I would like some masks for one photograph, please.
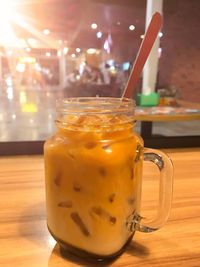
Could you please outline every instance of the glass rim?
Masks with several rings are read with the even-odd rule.
[[[127,98],[107,97],[68,97],[70,98],[65,98],[57,100],[56,103],[56,109],[58,113],[64,114],[68,114],[77,115],[75,114],[83,115],[108,114],[128,114],[133,115],[135,110],[136,105],[134,100],[132,99]]]

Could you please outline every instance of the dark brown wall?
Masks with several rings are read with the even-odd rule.
[[[178,88],[183,99],[194,102],[200,102],[200,0],[164,0],[164,25],[162,30],[164,34],[161,39],[162,55],[159,66],[159,86],[171,86],[173,85]]]

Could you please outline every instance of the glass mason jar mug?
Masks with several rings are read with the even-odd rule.
[[[149,232],[157,230],[166,222],[170,210],[172,194],[172,179],[173,169],[171,161],[167,155],[160,151],[144,148],[142,138],[134,132],[134,101],[130,99],[110,98],[70,98],[60,101],[57,108],[58,114],[56,122],[58,130],[56,134],[46,142],[44,148],[46,188],[47,222],[49,230],[53,237],[57,240],[61,247],[81,256],[88,256],[99,259],[105,259],[120,254],[131,240],[135,231]],[[150,221],[140,216],[141,188],[143,161],[151,161],[157,165],[160,171],[160,187],[159,206],[157,216],[154,220]]]

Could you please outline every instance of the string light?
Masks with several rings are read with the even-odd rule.
[[[31,48],[30,47],[26,47],[28,48],[25,48],[26,52],[29,52],[27,53],[31,52]]]
[[[92,23],[91,26],[92,29],[97,29],[97,27],[98,27],[96,23]]]
[[[49,56],[50,58],[51,54],[50,52],[46,52],[45,54],[48,58]]]
[[[135,26],[134,25],[130,25],[129,28],[129,30],[133,31],[135,28]]]
[[[63,51],[65,55],[67,54],[69,49],[67,48],[69,47],[64,47]]]
[[[45,35],[49,35],[50,34],[50,30],[48,29],[44,29],[43,32]]]
[[[98,31],[100,32],[97,32],[96,36],[97,34],[97,38],[101,38],[102,36],[102,32]]]

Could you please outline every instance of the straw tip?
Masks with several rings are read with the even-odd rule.
[[[162,23],[163,18],[162,14],[158,12],[155,12],[153,16],[155,20],[156,17],[156,19],[161,21]]]

